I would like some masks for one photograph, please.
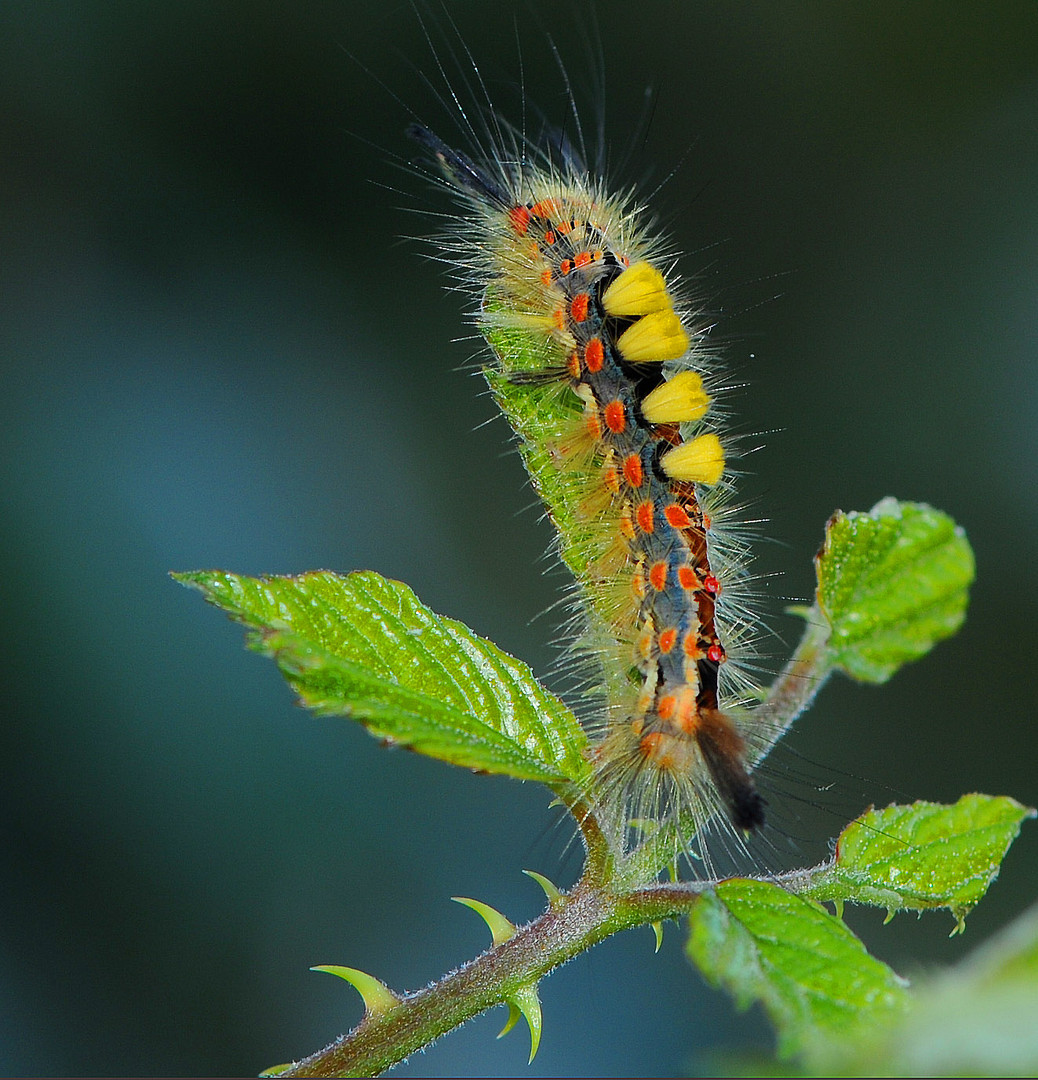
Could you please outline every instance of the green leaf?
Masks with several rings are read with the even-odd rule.
[[[1010,798],[970,794],[950,806],[925,802],[868,812],[845,829],[838,840],[835,861],[805,892],[817,900],[842,902],[846,900],[886,907],[891,913],[903,909],[921,910],[948,907],[962,929],[964,917],[979,902],[998,873],[1001,861],[1025,819],[1035,816],[1035,812]]]
[[[887,497],[866,514],[837,512],[828,524],[824,545],[816,560],[819,605],[831,627],[829,646],[833,663],[858,680],[884,682],[903,664],[924,655],[936,642],[954,633],[963,621],[974,574],[974,556],[964,533],[948,516],[923,504],[903,503]]]
[[[914,987],[913,1008],[904,1020],[865,1046],[835,1044],[816,1064],[820,1075],[904,1076],[1038,1076],[1038,909],[1034,907],[951,969]]]
[[[324,571],[293,577],[251,578],[215,570],[172,575],[181,583],[201,589],[207,599],[253,629],[249,644],[274,659],[305,705],[321,714],[348,716],[363,723],[372,734],[457,765],[557,785],[582,781],[589,771],[584,752],[588,739],[570,709],[541,686],[527,667],[458,622],[439,616],[420,603],[409,588],[370,571],[343,576]]]
[[[886,965],[871,956],[843,922],[812,901],[767,882],[732,879],[704,895],[691,914],[687,955],[711,982],[730,991],[740,1009],[759,1001],[777,1031],[779,1055],[810,1054],[834,1041],[856,1037],[901,1015],[908,1001],[904,982]]]

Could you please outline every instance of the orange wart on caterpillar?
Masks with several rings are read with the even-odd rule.
[[[705,880],[718,869],[713,850],[739,856],[767,817],[752,771],[835,670],[877,684],[959,629],[975,567],[965,534],[948,516],[924,504],[883,499],[868,512],[834,513],[815,561],[817,586],[801,643],[769,689],[757,686],[744,665],[759,621],[748,606],[746,534],[733,524],[730,442],[718,429],[716,399],[724,388],[700,318],[683,297],[672,254],[629,195],[613,195],[561,133],[538,143],[498,119],[477,71],[484,106],[478,123],[459,109],[467,147],[455,150],[423,123],[410,125],[436,179],[458,203],[438,250],[474,301],[474,318],[490,349],[483,369],[496,401],[518,436],[520,453],[558,534],[559,556],[577,580],[573,639],[593,703],[586,726],[520,662],[465,626],[428,609],[407,586],[371,571],[256,578],[214,570],[175,575],[250,628],[252,646],[274,658],[306,707],[358,721],[380,739],[465,768],[543,783],[575,819],[586,857],[580,879],[566,891],[532,870],[548,901],[544,913],[520,927],[481,901],[461,899],[488,923],[494,944],[483,954],[416,993],[401,993],[353,967],[322,965],[360,990],[366,1013],[356,1029],[300,1060],[267,1071],[282,1076],[376,1075],[496,1003],[510,1008],[505,1032],[524,1016],[535,1055],[543,1032],[537,984],[550,971],[618,930],[682,919],[689,925],[687,955],[712,983],[727,988],[740,1003],[763,1002],[784,1054],[835,1076],[853,1049],[908,1010],[907,984],[818,901],[872,903],[891,911],[948,908],[960,926],[998,872],[1001,859],[1031,810],[1008,797],[969,795],[948,806],[925,802],[868,811],[841,832],[829,861],[775,878]],[[675,880],[690,865],[695,880]]]
[[[745,594],[745,548],[723,527],[730,486],[725,477],[725,450],[712,422],[712,358],[690,314],[664,272],[670,263],[659,241],[647,233],[640,210],[590,177],[564,139],[536,148],[498,124],[498,133],[515,135],[507,152],[478,163],[415,123],[408,133],[428,149],[464,207],[446,243],[463,281],[477,292],[477,324],[493,350],[484,370],[497,399],[516,430],[532,480],[559,531],[561,554],[579,583],[587,619],[579,644],[591,667],[590,680],[609,686],[605,728],[593,749],[595,800],[641,823],[665,817],[698,833],[721,808],[737,837],[764,825],[764,803],[750,776],[750,744],[756,747],[746,679],[729,677],[731,649],[744,644],[753,622],[739,593]]]

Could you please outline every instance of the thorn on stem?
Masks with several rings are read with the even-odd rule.
[[[494,945],[500,945],[507,941],[515,934],[516,928],[508,919],[495,909],[484,903],[473,899],[455,896],[450,899],[475,911],[486,923],[491,931]]]
[[[546,877],[534,871],[528,870],[522,870],[523,873],[534,880],[540,885],[546,896],[550,906],[553,910],[562,903],[564,899],[563,895],[557,887]]]
[[[529,1064],[533,1061],[538,1050],[542,1031],[542,1014],[536,982],[518,988],[506,1001],[510,1010],[509,1019],[501,1034],[507,1033],[514,1025],[520,1014],[526,1019],[530,1031],[531,1045]]]
[[[379,1015],[387,1012],[398,1004],[401,999],[384,984],[375,978],[355,968],[335,965],[319,965],[309,969],[335,975],[350,983],[360,994],[364,1002],[366,1015]]]

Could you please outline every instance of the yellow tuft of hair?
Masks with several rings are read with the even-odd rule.
[[[614,577],[627,565],[629,550],[626,542],[622,536],[618,534],[608,540],[598,556],[588,565],[587,572],[590,582],[599,582]]]
[[[635,263],[615,278],[602,295],[602,305],[607,314],[620,317],[640,316],[671,308],[671,303],[663,276],[659,270],[644,261]]]
[[[700,375],[691,371],[683,371],[658,386],[647,395],[640,405],[642,414],[647,423],[658,424],[690,422],[702,418],[708,410],[711,398],[704,392]]]
[[[690,340],[676,313],[671,309],[650,313],[639,319],[619,337],[617,344],[623,358],[631,363],[652,362],[661,362],[680,358],[688,351]]]
[[[603,481],[600,485],[593,487],[589,494],[584,497],[579,504],[579,513],[585,519],[597,519],[599,515],[608,511],[613,501],[613,495]]]
[[[675,447],[662,456],[660,463],[667,476],[675,480],[713,485],[719,481],[723,473],[725,465],[724,453],[717,435],[708,433]]]

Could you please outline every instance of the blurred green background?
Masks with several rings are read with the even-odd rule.
[[[401,989],[418,987],[484,948],[486,929],[448,896],[473,895],[524,921],[543,901],[523,866],[570,884],[579,861],[545,791],[386,750],[344,721],[314,719],[297,710],[273,666],[243,651],[240,631],[167,578],[166,570],[216,566],[250,573],[369,568],[407,581],[423,599],[547,672],[559,576],[538,558],[550,542],[501,421],[464,366],[477,349],[438,268],[401,237],[434,231],[440,197],[402,169],[408,109],[453,136],[422,29],[407,2],[6,2],[0,8],[0,336],[2,347],[0,534],[4,677],[0,1071],[7,1074],[247,1074],[316,1049],[360,1017],[356,994],[308,965],[353,964]],[[713,308],[736,382],[734,428],[766,448],[746,461],[749,515],[770,518],[758,562],[776,630],[772,666],[796,638],[782,603],[811,591],[813,555],[832,509],[867,509],[884,494],[933,502],[966,526],[979,569],[966,629],[881,690],[833,682],[762,779],[789,865],[819,858],[839,826],[869,803],[983,790],[1035,803],[1038,345],[1038,7],[1033,3],[600,3],[560,18],[557,3],[450,3],[447,9],[497,97],[514,101],[519,37],[528,96],[558,123],[567,119],[564,87],[544,35],[554,35],[587,115],[593,116],[595,35],[605,56],[607,141],[618,182],[664,187],[651,199]],[[400,1075],[665,1075],[714,1068],[710,1054],[770,1043],[759,1016],[740,1017],[686,966],[674,928],[655,960],[649,930],[610,941],[545,982],[545,1040],[529,1071],[525,1034],[494,1043],[504,1010],[475,1022],[401,1068]],[[1038,887],[1038,830],[1029,826],[963,938],[948,941],[948,915],[881,923],[882,912],[848,914],[870,945],[906,975],[955,959],[1026,907]],[[648,87],[657,95],[647,131],[636,131]],[[439,42],[453,40],[442,8],[431,8]]]

